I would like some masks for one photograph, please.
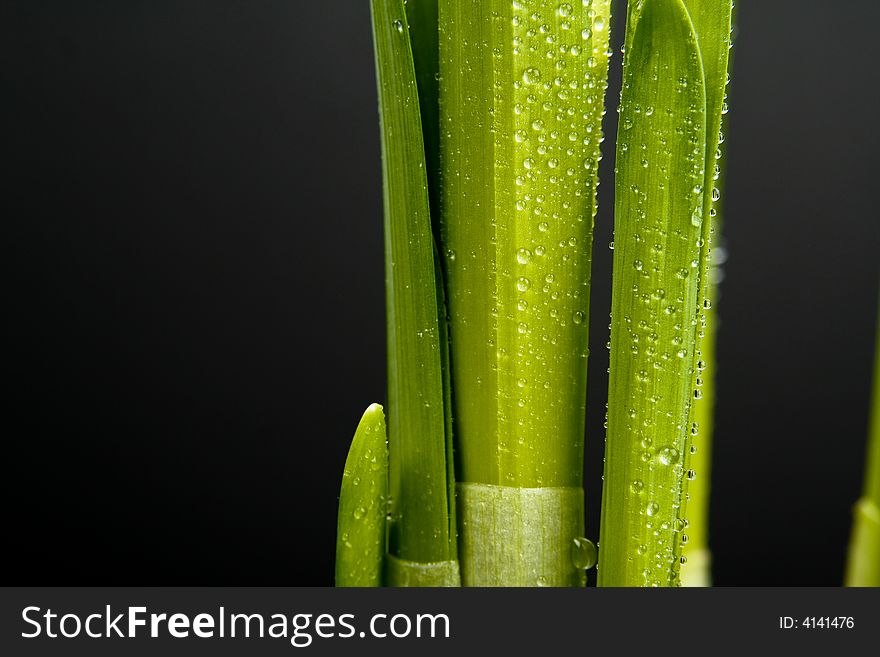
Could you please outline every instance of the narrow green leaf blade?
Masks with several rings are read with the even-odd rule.
[[[846,586],[873,587],[880,587],[880,315],[878,315],[877,326],[877,337],[875,349],[873,394],[863,497],[855,505],[852,535],[850,541],[845,580]]]
[[[875,348],[874,379],[870,426],[869,448],[866,460],[867,468],[864,489],[864,496],[872,500],[875,505],[880,509],[880,314],[878,314],[877,327],[877,336]],[[878,552],[878,560],[880,560],[880,552]]]
[[[438,0],[406,0],[405,5],[410,34],[419,98],[419,104],[425,148],[431,214],[435,237],[439,239],[439,91]]]
[[[705,324],[701,329],[705,336],[698,341],[698,364],[695,376],[695,390],[701,390],[701,399],[695,399],[692,407],[691,442],[686,463],[688,481],[687,492],[688,496],[687,511],[688,524],[686,533],[689,539],[682,549],[681,581],[683,586],[694,587],[711,587],[711,555],[708,529],[711,482],[712,442],[714,430],[717,310],[707,314]],[[706,297],[714,305],[717,299],[716,286],[710,282],[706,287]],[[710,277],[715,267],[710,266]]]
[[[693,24],[703,66],[706,91],[706,142],[703,215],[700,288],[697,297],[705,300],[698,318],[696,360],[699,365],[694,374],[695,400],[690,413],[691,436],[695,446],[686,453],[685,465],[690,482],[687,487],[689,503],[687,536],[689,540],[683,549],[682,583],[689,586],[708,586],[711,582],[711,557],[708,544],[709,489],[711,470],[711,445],[713,430],[717,295],[712,266],[712,250],[720,234],[720,210],[723,140],[721,129],[726,111],[726,88],[729,80],[733,0],[683,0]]]
[[[684,524],[684,456],[689,445],[687,423],[692,399],[704,202],[703,184],[706,147],[706,97],[700,55],[690,18],[681,0],[644,0],[629,24],[618,137],[608,426],[599,559],[599,584],[605,586],[674,585],[678,580],[681,534]]]
[[[413,562],[443,562],[456,558],[455,533],[451,526],[447,454],[448,445],[444,391],[435,250],[431,228],[425,158],[417,84],[403,0],[371,0],[381,123],[384,185],[389,406],[390,484],[392,504],[388,551],[396,557]]]
[[[379,587],[382,583],[386,536],[387,496],[387,452],[385,419],[382,407],[373,403],[362,416],[349,449],[342,481],[338,511],[336,557],[336,585],[342,587]]]

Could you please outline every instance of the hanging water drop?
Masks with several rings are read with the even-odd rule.
[[[594,543],[588,539],[583,537],[573,539],[571,550],[571,555],[572,565],[579,570],[588,570],[596,565],[598,556],[598,552]]]

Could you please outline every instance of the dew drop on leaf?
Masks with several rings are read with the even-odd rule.
[[[594,543],[588,539],[583,537],[573,539],[571,550],[571,558],[573,566],[577,569],[582,570],[586,570],[595,566],[598,558],[598,552]]]
[[[678,462],[680,454],[676,448],[671,446],[667,446],[658,451],[658,458],[663,465],[672,465]]]

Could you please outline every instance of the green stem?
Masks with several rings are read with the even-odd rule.
[[[566,551],[583,530],[582,493],[556,496],[556,489],[581,491],[592,233],[607,63],[610,0],[594,0],[591,5],[542,0],[440,0],[440,72],[441,231],[450,311],[451,357],[460,480],[459,501],[463,582],[515,585],[581,584],[583,574],[549,554],[524,570],[516,563],[545,530],[554,526],[565,533],[554,537]],[[519,489],[538,490],[540,514],[523,504]],[[503,528],[492,519],[507,518]],[[497,575],[483,572],[491,564]]]

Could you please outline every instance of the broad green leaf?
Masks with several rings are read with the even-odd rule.
[[[467,507],[469,499],[504,501],[519,499],[518,493],[506,489],[581,489],[592,234],[608,54],[609,0],[594,0],[591,4],[538,0],[439,0],[440,71],[441,252],[444,257],[450,319],[451,355],[459,479],[470,484],[500,488],[484,495],[463,495],[458,512],[462,532],[482,532],[479,517],[510,517],[506,540],[529,545],[534,531],[514,509],[496,509],[489,515]],[[581,577],[572,567],[563,575],[538,568],[530,576],[507,584],[539,584],[542,576],[548,581],[578,583]],[[475,550],[496,551],[490,561],[502,559],[501,536],[489,533],[480,540],[461,539]],[[463,581],[473,581],[469,564],[485,557],[462,550]],[[574,536],[559,537],[564,550],[579,533]]]
[[[701,255],[703,243],[705,164],[707,149],[706,91],[698,43],[688,12],[681,0],[644,0],[629,16],[618,138],[608,426],[600,540],[599,584],[607,586],[673,585],[677,583],[684,517],[685,487],[684,459],[690,444],[688,423],[694,379],[699,290],[703,270]]]
[[[850,543],[845,581],[847,586],[876,587],[880,586],[880,316],[878,316],[875,352],[873,394],[865,478],[863,495],[854,509],[854,521]]]
[[[437,265],[431,226],[425,156],[416,79],[406,13],[403,0],[371,0],[381,123],[384,187],[389,400],[388,411],[391,518],[389,530],[389,553],[396,558],[415,563],[447,562],[456,558],[455,534],[451,512],[447,428],[442,365],[444,342],[441,331]]]
[[[387,487],[387,454],[385,418],[382,407],[373,403],[362,416],[349,449],[342,481],[338,511],[336,557],[336,585],[346,587],[381,587],[386,544]]]

